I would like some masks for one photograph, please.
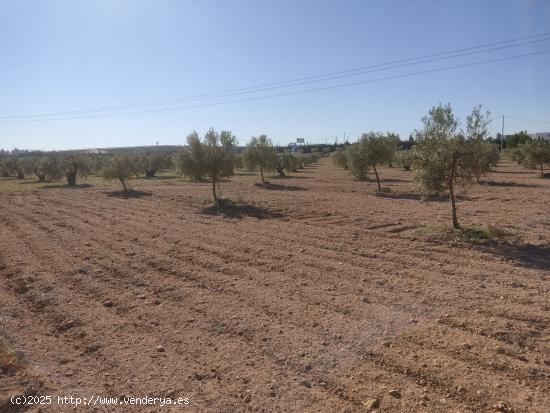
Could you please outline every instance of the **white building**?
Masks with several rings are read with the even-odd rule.
[[[550,142],[550,132],[540,132],[542,133],[537,133],[529,134],[530,137],[534,140],[542,141],[542,140]]]

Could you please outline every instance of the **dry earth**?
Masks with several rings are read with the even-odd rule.
[[[7,399],[15,394],[190,397],[190,405],[183,411],[212,412],[258,411],[273,412],[477,412],[482,411],[549,412],[550,400],[550,179],[537,179],[534,173],[505,162],[487,178],[493,183],[470,187],[459,199],[459,218],[463,224],[497,224],[513,232],[515,241],[492,243],[436,242],[406,235],[408,229],[428,224],[449,222],[449,204],[445,201],[421,203],[411,191],[410,173],[397,168],[382,168],[381,175],[390,193],[376,195],[373,183],[358,182],[326,160],[287,179],[273,179],[271,190],[254,185],[258,175],[240,174],[221,184],[223,196],[251,204],[220,214],[209,208],[210,184],[185,182],[174,177],[132,183],[146,194],[128,199],[112,196],[110,188],[100,185],[74,189],[40,189],[0,193],[0,330],[5,349],[0,381],[0,411],[76,411],[62,406],[15,408]],[[182,407],[95,407],[77,408],[81,411],[182,411]],[[5,362],[9,349],[17,352],[18,363]]]

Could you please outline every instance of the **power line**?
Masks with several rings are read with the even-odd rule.
[[[522,121],[533,123],[546,124],[550,124],[550,121],[543,121],[539,120],[527,119],[513,116],[505,115],[503,116],[506,118]]]
[[[271,98],[309,93],[347,87],[367,84],[396,79],[404,78],[462,68],[518,59],[530,56],[540,55],[546,53],[550,53],[550,49],[536,52],[470,63],[450,66],[408,73],[361,81],[352,82],[341,84],[282,93],[234,100],[192,105],[176,107],[152,109],[113,114],[99,114],[83,116],[61,117],[57,117],[37,119],[27,119],[24,121],[33,122],[81,119],[118,116],[157,112],[172,111],[195,108],[223,105],[226,104],[239,103],[258,100],[263,100]]]
[[[401,59],[389,62],[324,74],[305,77],[285,81],[268,83],[244,88],[228,90],[184,97],[141,102],[123,105],[107,106],[86,109],[29,115],[22,115],[0,116],[0,120],[28,119],[37,118],[48,118],[60,116],[123,110],[149,106],[173,104],[187,101],[207,99],[254,93],[275,89],[292,87],[342,78],[414,65],[481,53],[485,53],[528,44],[550,40],[550,32],[493,43],[490,43],[476,46],[431,54],[413,58]]]

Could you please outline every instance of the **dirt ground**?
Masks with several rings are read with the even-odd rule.
[[[459,221],[465,225],[497,224],[513,234],[511,241],[482,243],[435,241],[407,234],[416,227],[450,222],[448,200],[421,203],[411,190],[410,173],[398,168],[381,168],[385,194],[376,194],[374,182],[359,182],[326,160],[286,179],[271,178],[271,188],[256,186],[258,175],[242,173],[221,184],[222,195],[242,204],[223,213],[211,208],[209,182],[194,183],[171,177],[131,183],[143,193],[131,198],[118,197],[104,184],[75,189],[55,188],[0,192],[0,334],[7,351],[16,351],[18,363],[0,371],[0,412],[30,411],[233,412],[241,411],[288,412],[478,412],[482,411],[549,412],[550,400],[550,179],[537,179],[536,174],[506,161],[488,176],[488,184],[470,186],[459,198]],[[8,402],[12,395],[120,396],[189,397],[189,406],[75,407],[61,405],[16,407]]]

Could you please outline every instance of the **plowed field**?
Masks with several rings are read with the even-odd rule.
[[[241,204],[222,213],[209,207],[211,185],[172,178],[133,181],[142,195],[128,198],[113,196],[113,188],[99,184],[75,189],[44,189],[0,192],[0,332],[6,351],[17,351],[18,362],[0,372],[0,411],[75,411],[72,406],[12,406],[8,397],[22,394],[118,397],[128,396],[189,397],[189,406],[78,406],[77,411],[232,412],[240,411],[291,412],[475,412],[482,411],[549,412],[550,400],[550,179],[537,179],[536,174],[506,161],[487,177],[489,184],[475,185],[462,192],[458,204],[460,222],[466,225],[495,224],[512,232],[512,240],[493,242],[434,241],[410,234],[411,229],[429,224],[450,222],[448,200],[421,203],[411,190],[410,173],[398,168],[381,168],[382,185],[391,191],[377,196],[373,182],[359,182],[325,160],[285,179],[270,178],[272,187],[257,187],[258,175],[240,174],[221,184],[222,194]]]

